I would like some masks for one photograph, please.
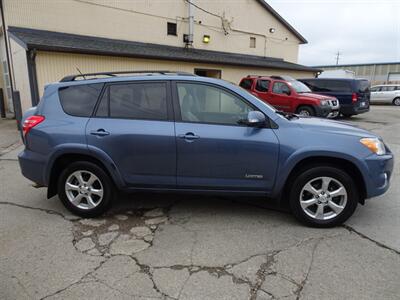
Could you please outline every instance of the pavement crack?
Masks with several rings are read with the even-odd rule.
[[[301,296],[301,294],[306,284],[307,284],[308,278],[311,272],[314,261],[315,255],[317,248],[322,240],[324,240],[324,238],[320,238],[315,244],[312,250],[310,263],[307,271],[306,275],[300,284],[298,284],[298,288],[295,292],[296,298],[296,300],[299,300]]]
[[[56,215],[62,217],[64,220],[71,221],[71,220],[61,213],[53,210],[41,208],[28,206],[20,204],[9,202],[0,201],[0,205],[7,205],[21,208],[33,210],[36,210],[47,213],[48,214]]]
[[[349,231],[351,233],[353,233],[361,237],[362,238],[367,240],[377,245],[377,246],[393,252],[396,254],[400,255],[400,251],[392,248],[384,244],[373,239],[358,231],[349,225],[343,224],[342,227]]]
[[[98,266],[97,266],[93,269],[79,278],[78,280],[70,284],[65,287],[54,292],[39,299],[42,300],[47,299],[56,295],[60,294],[69,288],[70,288],[81,283],[84,279],[90,276],[100,268],[101,268],[104,263],[108,261],[108,259],[104,259],[106,260],[101,261]],[[92,277],[96,278],[93,276],[92,276]]]

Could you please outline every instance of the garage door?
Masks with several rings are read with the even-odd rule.
[[[389,73],[388,77],[388,81],[391,82],[396,81],[400,81],[400,72],[396,73]]]

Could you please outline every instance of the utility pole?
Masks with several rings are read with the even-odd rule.
[[[336,65],[338,65],[341,53],[338,51],[336,54]]]

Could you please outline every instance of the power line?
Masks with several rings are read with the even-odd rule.
[[[186,2],[200,10],[206,13],[219,18],[222,20],[223,20],[223,17],[217,14],[211,12],[199,6],[188,0],[185,0]]]

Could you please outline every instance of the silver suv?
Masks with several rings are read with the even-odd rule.
[[[371,96],[370,101],[373,103],[390,103],[397,106],[400,106],[400,84],[395,85],[393,84],[391,85],[379,85],[371,87]]]

